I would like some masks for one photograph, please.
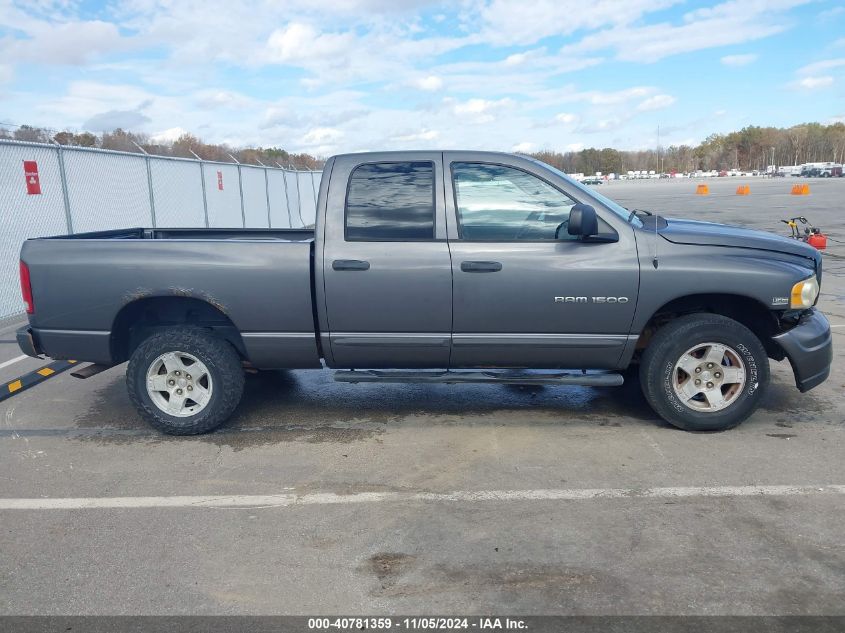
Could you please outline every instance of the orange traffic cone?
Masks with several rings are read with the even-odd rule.
[[[794,184],[791,190],[791,194],[794,195],[802,195],[802,185],[800,184]]]
[[[801,190],[801,195],[809,195],[810,193],[810,189],[808,184],[803,184]]]
[[[695,194],[700,195],[708,195],[709,193],[709,188],[707,184],[698,184],[696,190]]]
[[[740,185],[736,190],[736,195],[750,195],[750,186],[748,185]]]

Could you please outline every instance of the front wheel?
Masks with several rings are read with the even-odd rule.
[[[244,386],[244,373],[239,356],[230,343],[200,328],[180,326],[164,329],[145,339],[131,355],[126,376],[129,396],[141,416],[153,427],[165,433],[175,435],[192,435],[208,432],[225,423],[241,399]]]
[[[712,314],[694,314],[678,318],[657,331],[643,355],[640,370],[641,385],[647,401],[662,418],[674,426],[691,431],[718,431],[735,427],[752,414],[759,405],[769,381],[768,357],[759,339],[745,326],[724,316]]]

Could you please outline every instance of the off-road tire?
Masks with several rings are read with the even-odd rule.
[[[699,313],[679,317],[658,330],[652,338],[642,357],[640,367],[640,381],[645,398],[657,414],[671,425],[689,431],[721,431],[735,427],[749,417],[758,407],[769,384],[770,376],[768,357],[762,344],[753,332],[735,320],[717,314]],[[685,352],[697,343],[713,342],[727,345],[738,353],[745,366],[745,383],[733,402],[720,411],[705,412],[696,410],[688,406],[679,399],[673,387],[675,364]]]
[[[244,387],[244,373],[240,357],[232,345],[227,341],[202,328],[187,326],[176,326],[160,330],[147,338],[136,348],[130,359],[126,374],[128,392],[131,401],[143,419],[159,431],[172,435],[195,435],[209,432],[219,427],[229,418],[240,401]],[[172,350],[193,355],[208,367],[214,387],[209,401],[201,411],[189,417],[179,417],[167,414],[156,406],[151,399],[146,386],[148,367],[161,355]]]

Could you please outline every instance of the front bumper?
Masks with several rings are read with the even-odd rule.
[[[29,326],[20,327],[16,332],[16,337],[18,345],[25,355],[35,357],[39,357],[43,353],[40,349],[32,330]]]
[[[803,393],[821,384],[828,378],[832,361],[832,338],[830,324],[823,314],[815,310],[811,310],[802,316],[795,327],[771,338],[783,349],[792,366],[797,388]]]

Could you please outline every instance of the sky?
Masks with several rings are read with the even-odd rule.
[[[188,131],[209,142],[281,148],[323,156],[341,152],[398,149],[578,150],[585,147],[649,148],[662,145],[698,143],[711,133],[732,131],[747,125],[788,126],[807,121],[845,121],[845,2],[816,0],[729,0],[715,3],[674,0],[455,0],[286,0],[282,1],[108,0],[0,0],[0,122],[97,133],[120,127],[166,141]]]

